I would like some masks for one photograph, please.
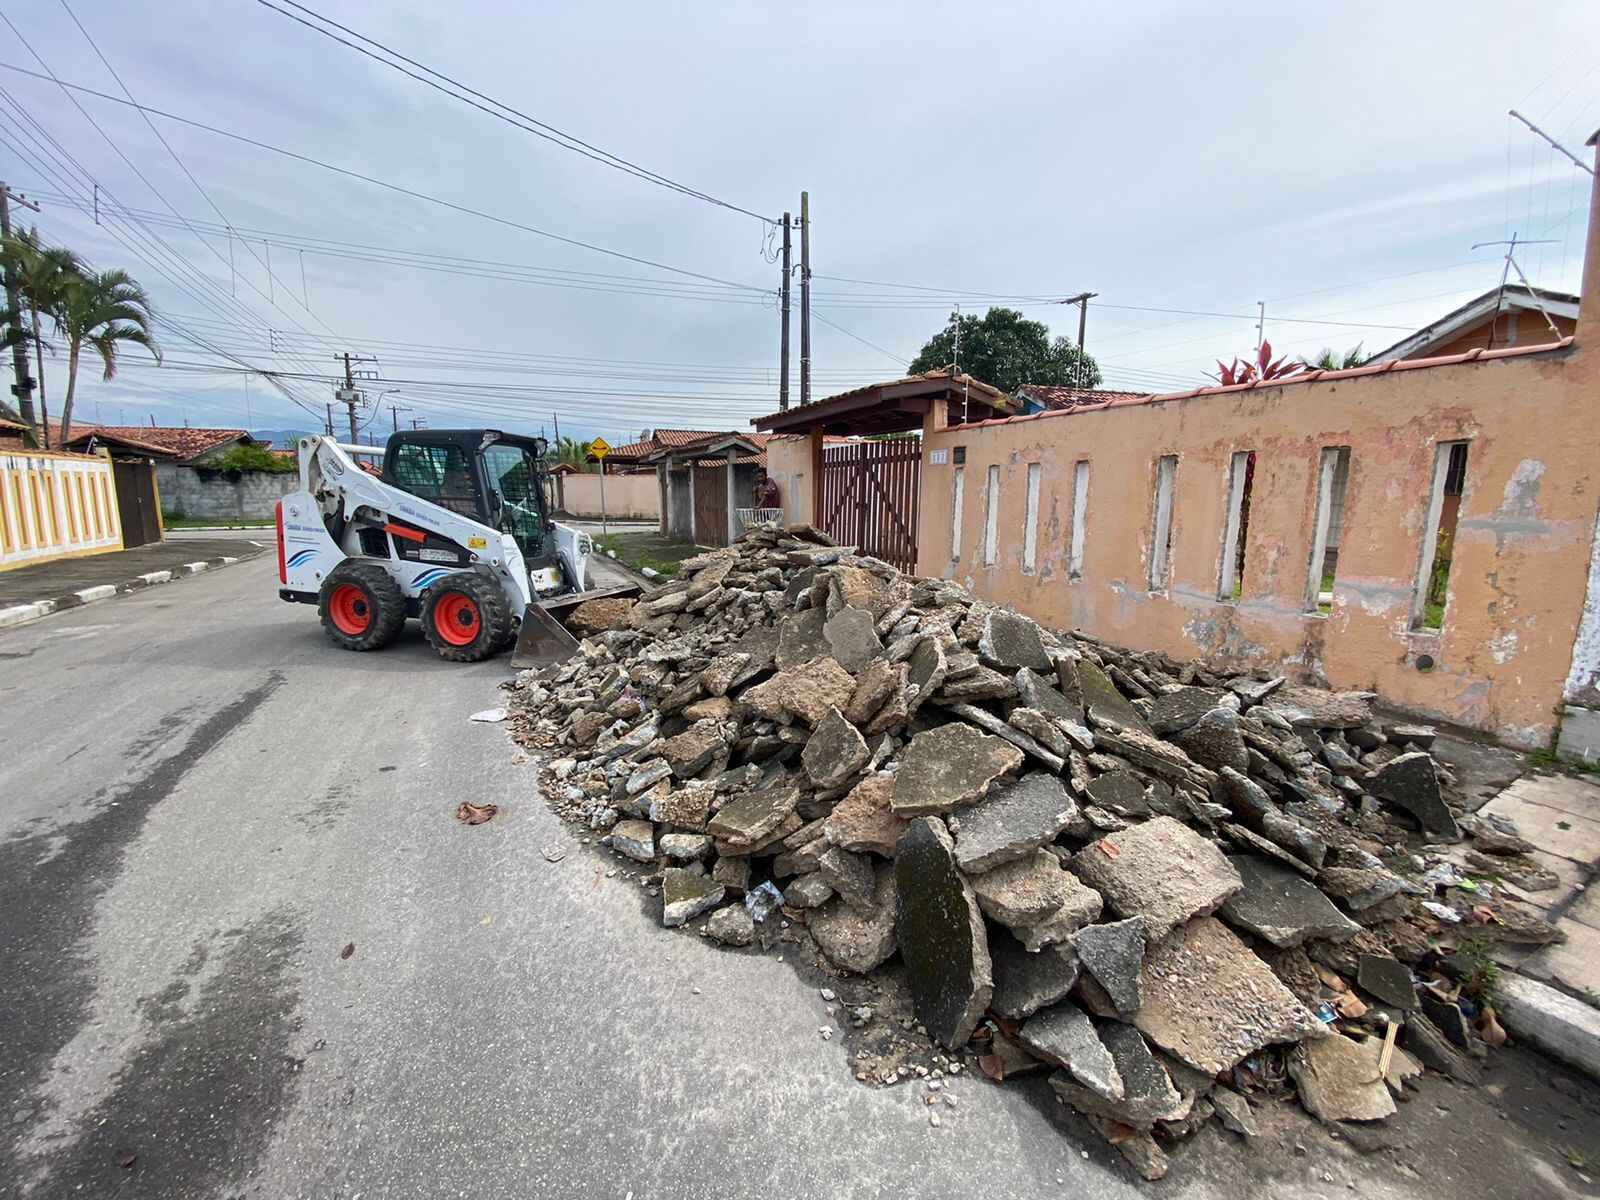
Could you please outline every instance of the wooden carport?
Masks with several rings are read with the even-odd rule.
[[[718,546],[730,544],[737,535],[736,514],[742,492],[747,493],[753,481],[747,480],[741,490],[740,468],[744,466],[751,475],[763,449],[759,443],[736,434],[721,434],[682,446],[664,448],[643,457],[642,462],[664,468],[665,484],[663,523],[666,533],[703,545]]]

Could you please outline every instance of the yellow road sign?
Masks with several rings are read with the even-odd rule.
[[[611,448],[607,442],[601,437],[596,437],[587,447],[588,453],[597,459],[603,459],[609,452]]]

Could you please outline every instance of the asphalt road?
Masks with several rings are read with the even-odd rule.
[[[1528,1124],[1549,1089],[1524,1062],[1493,1097],[1442,1084],[1409,1114],[1428,1135],[1414,1167],[1387,1154],[1362,1157],[1285,1109],[1286,1134],[1244,1146],[1214,1127],[1190,1145],[1159,1189],[1134,1183],[1111,1150],[1050,1102],[1048,1089],[959,1080],[940,1128],[931,1128],[918,1089],[868,1090],[852,1080],[846,1043],[818,1037],[827,1019],[815,983],[773,955],[719,952],[691,935],[662,932],[638,883],[552,817],[501,727],[466,718],[498,703],[505,659],[466,668],[437,661],[415,629],[382,654],[350,655],[325,641],[312,609],[278,602],[273,559],[267,557],[0,632],[0,726],[8,735],[0,772],[0,1194],[39,1197],[474,1197],[973,1197],[1582,1195],[1551,1141]],[[1564,1137],[1594,1147],[1593,1093],[1578,1089]],[[503,805],[493,822],[468,829],[451,816],[463,798]],[[1496,1170],[1517,1186],[1496,1191]]]

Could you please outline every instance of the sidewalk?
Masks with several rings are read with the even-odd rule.
[[[202,541],[181,539],[105,554],[57,560],[0,572],[0,626],[18,624],[64,608],[74,607],[225,565],[266,552],[270,544],[243,539],[208,538]]]

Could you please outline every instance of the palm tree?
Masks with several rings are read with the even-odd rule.
[[[76,254],[65,248],[44,246],[35,227],[5,239],[0,245],[0,260],[17,284],[28,318],[24,336],[31,338],[34,344],[39,402],[40,427],[43,447],[49,448],[49,419],[42,356],[44,345],[41,313],[54,316],[64,300],[68,286],[82,274]]]
[[[125,341],[145,346],[160,363],[161,353],[151,334],[153,315],[148,295],[126,272],[119,269],[94,273],[79,273],[71,280],[58,310],[52,314],[59,332],[66,339],[68,352],[68,382],[61,418],[61,440],[64,445],[69,438],[77,372],[82,349],[86,342],[101,357],[104,380],[111,380],[116,373],[118,344]]]

